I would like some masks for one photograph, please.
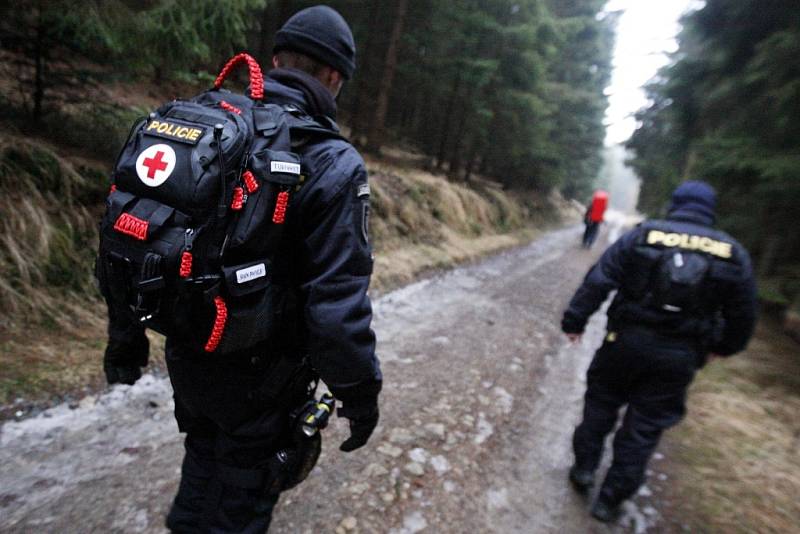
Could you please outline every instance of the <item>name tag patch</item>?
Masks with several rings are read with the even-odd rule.
[[[196,145],[205,133],[205,128],[193,126],[187,126],[163,120],[150,120],[144,129],[145,134],[189,144]]]
[[[300,164],[289,162],[271,161],[270,166],[270,171],[273,173],[284,173],[291,174],[300,175],[301,169]]]
[[[242,284],[266,276],[266,267],[264,263],[262,263],[242,269],[236,271],[237,284]]]

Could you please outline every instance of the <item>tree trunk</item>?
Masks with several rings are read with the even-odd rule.
[[[451,120],[453,113],[455,104],[461,83],[461,75],[460,70],[456,75],[448,102],[447,101],[439,147],[436,158],[436,169],[441,170],[446,159],[447,149],[451,125]]]
[[[376,110],[372,120],[367,138],[367,150],[377,153],[384,141],[386,116],[394,77],[397,65],[397,55],[408,5],[408,0],[398,0],[397,3],[394,23],[384,62],[384,66],[378,93]]]
[[[404,105],[401,114],[401,119],[400,126],[402,131],[405,132],[409,131],[414,123],[414,119],[417,113],[417,109],[419,104],[419,91],[412,91],[407,100],[408,104]]]
[[[470,183],[474,170],[479,158],[478,141],[476,141],[473,145],[471,152],[470,157],[465,170],[464,179],[465,182]]]
[[[362,55],[363,61],[359,69],[353,102],[352,109],[349,120],[351,130],[350,137],[351,141],[357,146],[361,146],[360,139],[362,124],[365,115],[361,109],[366,106],[366,98],[364,98],[371,90],[370,84],[372,75],[371,71],[372,59],[375,56],[376,36],[381,32],[374,30],[368,33],[367,40],[363,48],[364,52]],[[367,25],[374,25],[378,18],[383,1],[375,0],[371,3]]]
[[[781,243],[781,236],[773,234],[766,237],[761,248],[757,272],[760,277],[766,277],[774,273],[777,258]]]
[[[465,134],[465,128],[468,122],[469,108],[469,101],[472,96],[468,95],[465,98],[465,104],[461,111],[461,117],[456,132],[456,138],[451,152],[449,174],[453,179],[458,180],[458,175],[461,169],[462,159],[462,141]]]
[[[273,22],[272,11],[270,8],[271,4],[266,4],[262,11],[260,24],[259,47],[258,45],[259,59],[262,63],[269,57],[271,57],[271,47],[273,40]]]
[[[291,13],[291,0],[280,0],[274,4],[271,2],[264,7],[261,17],[261,32],[259,46],[259,59],[263,64],[271,66],[272,51],[274,40],[274,35],[281,26],[289,17]]]

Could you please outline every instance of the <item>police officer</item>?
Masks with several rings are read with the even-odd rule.
[[[613,461],[590,513],[603,522],[617,519],[621,502],[633,495],[644,480],[646,465],[663,431],[679,422],[685,412],[685,394],[697,368],[703,365],[709,355],[729,356],[743,349],[752,335],[756,314],[755,284],[747,251],[729,235],[714,228],[716,199],[715,191],[706,183],[688,180],[674,191],[667,219],[646,221],[615,242],[591,269],[563,314],[562,329],[573,342],[579,340],[587,321],[614,289],[618,291],[609,309],[607,333],[588,370],[583,419],[573,435],[575,462],[568,475],[575,489],[586,494],[594,482],[594,474],[601,458],[605,436],[615,427],[619,408],[627,404],[623,421],[613,440]]]
[[[276,34],[272,71],[265,78],[266,99],[311,118],[332,135],[309,135],[293,144],[307,173],[306,181],[293,197],[287,217],[288,235],[273,264],[273,276],[290,287],[290,297],[279,312],[281,338],[225,358],[193,353],[174,338],[166,341],[166,361],[174,390],[176,418],[181,432],[185,432],[185,455],[179,489],[166,523],[173,532],[266,532],[278,493],[265,494],[264,488],[270,476],[270,459],[283,447],[290,446],[294,429],[289,414],[309,399],[309,384],[319,376],[342,404],[338,414],[349,419],[351,435],[339,448],[347,453],[364,445],[376,426],[382,377],[375,351],[375,337],[370,327],[372,315],[367,290],[372,269],[372,256],[368,233],[369,189],[365,164],[357,151],[337,134],[335,100],[343,84],[355,71],[355,47],[351,30],[341,15],[329,7],[318,6],[299,11]],[[142,329],[111,316],[104,366],[109,383],[132,383],[141,376],[140,367],[147,364],[148,344]]]

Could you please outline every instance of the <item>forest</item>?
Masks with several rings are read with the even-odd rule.
[[[221,66],[235,53],[246,49],[269,68],[275,32],[290,15],[314,2],[279,0],[150,0],[146,2],[115,0],[25,0],[4,6],[0,23],[0,121],[5,135],[0,137],[0,236],[0,308],[10,311],[0,323],[7,330],[25,323],[82,323],[95,316],[85,306],[86,294],[98,297],[91,275],[96,245],[96,225],[108,188],[108,173],[134,121],[170,98],[190,96],[210,87]],[[357,71],[340,96],[338,121],[361,151],[379,159],[393,146],[420,155],[422,168],[467,188],[478,175],[511,193],[561,191],[567,197],[586,197],[602,164],[603,118],[607,103],[603,90],[609,81],[616,14],[603,12],[605,0],[461,0],[444,2],[431,0],[330,1],[352,25],[357,45]],[[376,198],[376,231],[381,229],[383,204]],[[477,192],[492,200],[498,195]],[[500,226],[510,226],[505,215]],[[466,226],[480,232],[477,223]]]
[[[358,50],[358,71],[340,99],[341,119],[351,130],[352,139],[373,153],[388,142],[402,142],[429,155],[431,167],[455,179],[468,181],[475,173],[492,176],[507,186],[542,189],[559,188],[569,196],[586,194],[600,166],[606,101],[603,91],[609,80],[615,15],[603,13],[604,0],[460,0],[449,2],[430,0],[329,1],[353,26]],[[124,114],[116,105],[80,88],[101,87],[110,81],[139,80],[158,86],[177,80],[208,85],[222,62],[234,52],[245,48],[269,65],[274,31],[293,13],[314,2],[246,0],[165,0],[142,2],[61,0],[49,2],[22,1],[2,17],[0,38],[20,74],[2,109],[26,115],[34,126],[51,131],[72,121],[82,106],[110,108],[105,115]],[[112,135],[88,140],[71,130],[64,140],[112,153],[120,140]]]
[[[658,215],[667,202],[669,191],[683,179],[703,179],[712,183],[718,188],[720,225],[742,241],[751,251],[761,282],[761,297],[784,305],[797,300],[800,293],[800,220],[795,216],[800,198],[800,63],[800,11],[792,0],[708,0],[703,8],[685,16],[677,53],[646,89],[652,105],[636,114],[641,124],[626,145],[635,154],[630,163],[643,181],[639,207],[646,213]]]

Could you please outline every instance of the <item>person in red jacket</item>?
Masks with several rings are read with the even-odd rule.
[[[604,213],[608,202],[608,195],[605,191],[599,190],[594,193],[591,203],[587,206],[587,210],[584,217],[584,222],[586,226],[582,241],[583,248],[591,248],[595,240],[599,231],[600,224],[603,220]]]

